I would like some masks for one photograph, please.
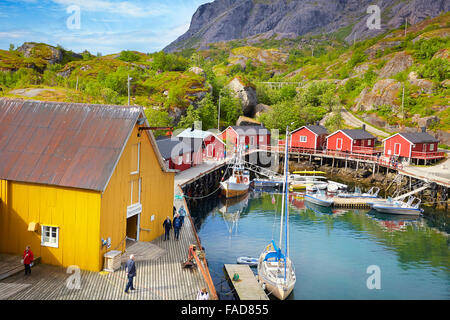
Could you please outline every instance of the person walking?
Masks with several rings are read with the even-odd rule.
[[[182,225],[182,222],[180,217],[179,214],[177,214],[173,221],[174,233],[174,235],[176,240],[179,240],[179,235],[180,229]]]
[[[134,255],[130,255],[130,259],[127,261],[125,269],[128,278],[128,282],[125,289],[125,293],[128,294],[129,292],[129,290],[135,290],[133,283],[134,277],[136,277],[136,270],[135,261],[135,257]]]
[[[30,248],[30,246],[27,246],[24,252],[23,257],[23,262],[25,269],[25,275],[30,275],[31,273],[31,267],[33,263],[34,259],[33,253],[32,252]]]
[[[185,210],[183,205],[182,205],[179,210],[178,212],[181,220],[181,227],[183,226],[185,217],[187,213],[186,214],[186,210]]]
[[[166,219],[163,223],[163,226],[165,230],[165,234],[164,241],[169,240],[170,240],[170,231],[172,227],[172,221],[171,221],[169,216],[168,215]]]

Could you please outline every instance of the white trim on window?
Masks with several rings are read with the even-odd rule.
[[[57,248],[59,247],[59,227],[54,226],[42,225],[41,226],[41,246]]]
[[[135,171],[131,172],[132,176],[134,174],[138,174],[140,170],[140,145],[142,144],[138,143],[137,146],[137,171]]]
[[[434,149],[435,145],[433,143],[431,144],[430,145],[430,149],[429,147],[430,152],[434,152],[435,150]]]
[[[303,143],[307,143],[308,141],[308,137],[306,136],[301,136],[300,138],[300,142]]]

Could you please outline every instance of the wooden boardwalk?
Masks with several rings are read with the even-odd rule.
[[[226,264],[225,269],[230,279],[233,279],[233,276],[236,272],[239,276],[239,280],[235,281],[231,280],[234,287],[235,291],[238,296],[240,300],[269,300],[269,299],[265,292],[259,284],[255,276],[249,266],[245,265],[236,265]]]
[[[0,292],[7,292],[0,299],[17,300],[195,300],[199,289],[207,286],[199,270],[182,269],[182,262],[187,259],[189,245],[197,242],[189,219],[185,219],[185,223],[180,233],[180,241],[174,241],[172,230],[170,241],[163,241],[163,237],[159,238],[146,246],[146,243],[137,243],[135,248],[131,247],[127,249],[127,254],[133,253],[138,255],[136,264],[137,268],[137,276],[135,280],[136,291],[131,291],[128,295],[123,292],[127,281],[125,271],[122,269],[113,273],[80,271],[80,289],[68,289],[66,283],[73,274],[67,274],[64,268],[45,265],[39,265],[33,268],[31,276],[25,277],[21,272],[0,282]]]

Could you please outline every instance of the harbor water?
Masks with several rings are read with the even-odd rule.
[[[423,218],[381,215],[372,212],[326,209],[305,203],[302,194],[292,194],[290,198],[290,218],[289,222],[290,242],[289,252],[296,269],[297,282],[293,293],[288,299],[301,300],[360,300],[386,299],[401,300],[429,299],[446,300],[450,299],[450,257],[449,240],[446,234],[433,227]],[[199,236],[205,249],[212,277],[221,299],[234,299],[233,293],[225,277],[223,269],[224,264],[236,264],[236,259],[241,256],[257,257],[273,238],[278,245],[280,226],[282,195],[254,191],[242,199],[231,201],[225,201],[216,196],[204,201],[199,207],[191,212],[198,230]]]

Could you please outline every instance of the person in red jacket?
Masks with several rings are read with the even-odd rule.
[[[34,257],[32,251],[30,250],[30,246],[27,246],[25,252],[24,250],[23,259],[23,263],[25,267],[25,275],[31,274],[31,264],[33,263]]]

